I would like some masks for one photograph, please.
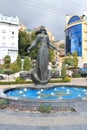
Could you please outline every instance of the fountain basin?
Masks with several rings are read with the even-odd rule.
[[[39,87],[34,85],[33,87],[33,84],[30,88],[29,86],[27,87],[19,87],[6,89],[2,89],[2,91],[0,93],[0,97],[3,98],[8,99],[9,103],[9,104],[17,106],[21,108],[21,107],[25,108],[26,106],[29,110],[32,109],[30,110],[38,109],[38,107],[42,104],[46,104],[51,105],[56,108],[60,108],[63,107],[63,109],[67,108],[72,109],[73,107],[76,111],[79,103],[79,106],[83,106],[85,102],[86,104],[87,102],[87,97],[86,95],[87,89],[83,87],[77,86],[79,87],[75,86],[53,86],[55,87],[49,86],[44,89],[44,85],[43,87],[39,86]],[[44,99],[43,97],[43,93],[46,92]],[[35,92],[35,94],[32,98],[32,94],[31,94],[28,93],[32,93],[34,94]],[[26,95],[30,94],[29,95],[30,95],[30,97],[26,97]],[[59,94],[58,90],[61,90]],[[41,94],[42,92],[42,96],[41,98]],[[20,94],[22,96],[19,96]],[[48,95],[48,97],[45,96]],[[50,94],[48,93],[51,92]],[[15,93],[16,91],[16,95]],[[17,95],[18,93],[19,95]],[[74,91],[71,91],[72,90]]]
[[[87,98],[87,88],[82,87],[66,86],[55,86],[51,88],[36,88],[38,89],[29,87],[23,87],[8,89],[4,91],[4,95],[5,94],[9,97],[11,96],[12,97],[26,99],[37,100],[56,101],[54,100],[58,101],[61,100],[76,99],[83,98]]]

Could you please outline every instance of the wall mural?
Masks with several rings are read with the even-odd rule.
[[[82,25],[80,24],[73,26],[66,30],[66,53],[71,53],[71,54],[76,51],[77,51],[78,56],[82,56]]]

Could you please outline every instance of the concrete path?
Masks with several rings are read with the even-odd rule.
[[[4,110],[0,111],[0,130],[87,130],[87,112],[83,113],[85,112],[79,114],[78,112],[78,114],[72,113],[63,113],[49,114],[29,113],[31,114],[27,113],[19,112],[7,111]]]

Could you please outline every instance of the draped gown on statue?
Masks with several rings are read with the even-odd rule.
[[[32,75],[32,80],[36,83],[44,84],[48,82],[50,80],[51,76],[51,74],[49,70],[48,69],[49,55],[49,53],[48,48],[55,49],[56,49],[50,42],[48,36],[49,35],[43,34],[38,34],[36,38],[33,42],[32,45],[27,49],[30,50],[36,47],[38,43],[39,45],[40,43],[40,47],[38,51],[36,62],[36,66],[31,75]]]

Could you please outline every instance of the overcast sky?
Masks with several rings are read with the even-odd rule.
[[[56,39],[57,40],[64,39],[64,28],[66,24],[65,23],[65,18],[67,14],[69,15],[73,15],[77,14],[78,15],[82,15],[85,11],[86,13],[87,7],[87,0],[0,0],[0,13],[7,16],[14,16],[12,17],[18,16],[20,21],[30,29],[34,29],[36,27],[40,27],[38,26],[44,25],[46,27],[55,35]]]

